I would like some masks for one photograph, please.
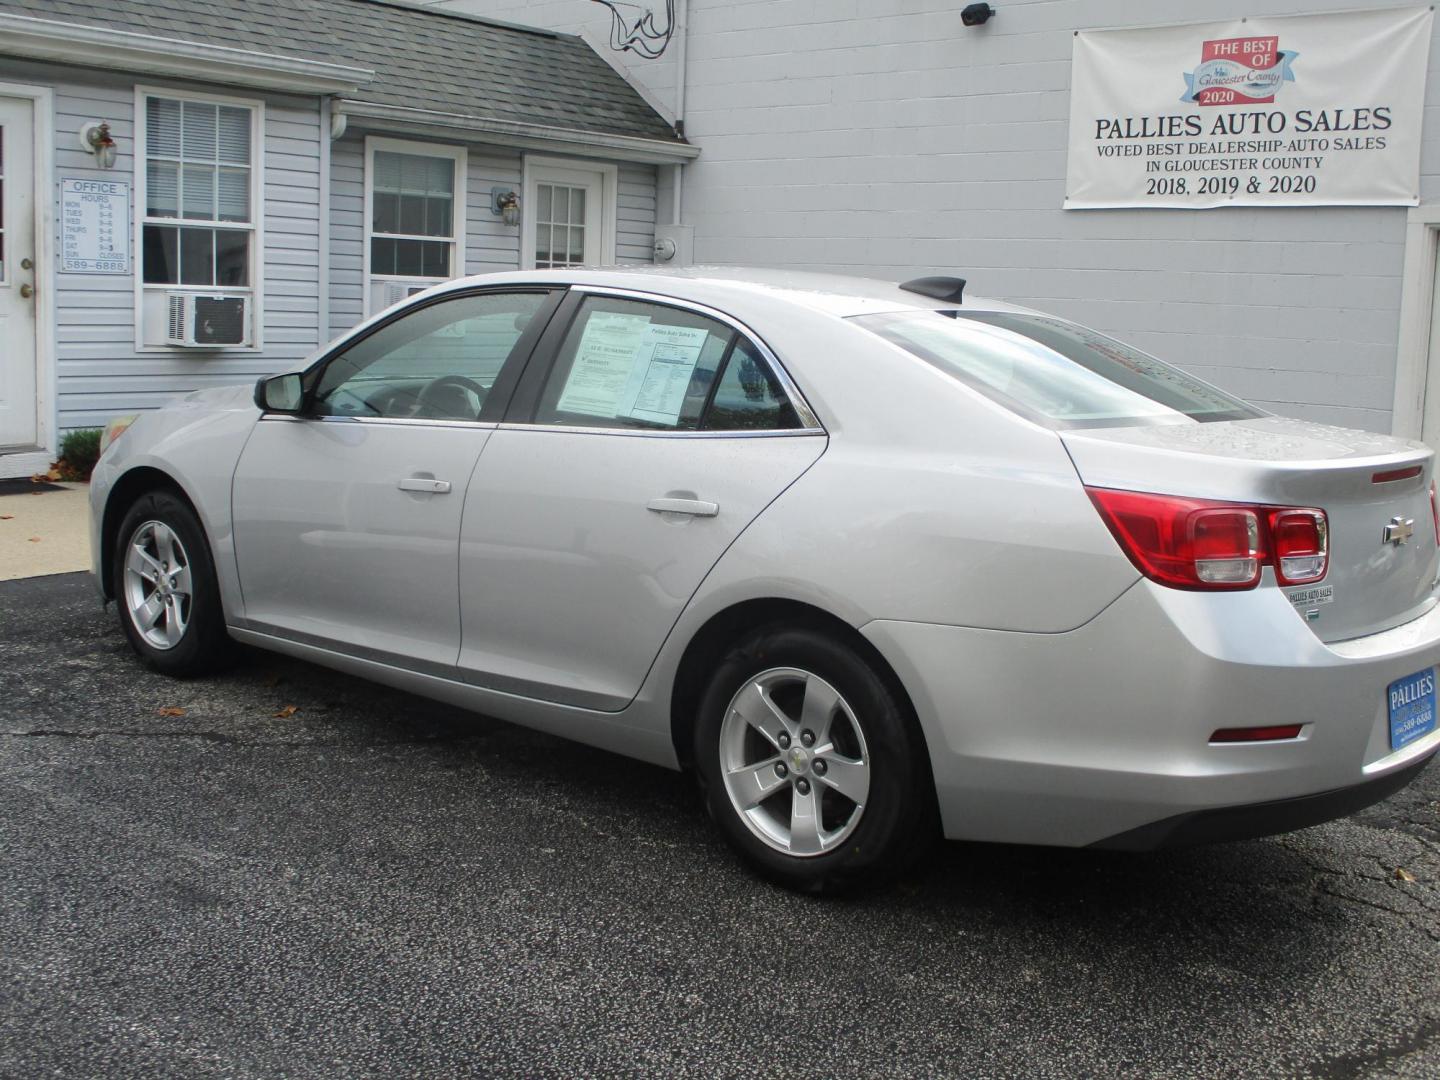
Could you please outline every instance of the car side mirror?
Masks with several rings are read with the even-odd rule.
[[[301,377],[298,373],[289,373],[271,377],[263,377],[257,381],[254,393],[255,405],[264,412],[288,414],[299,414],[303,403],[303,389]]]

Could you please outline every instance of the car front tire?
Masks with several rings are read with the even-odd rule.
[[[918,727],[907,706],[861,651],[835,636],[805,627],[771,627],[754,632],[730,650],[714,673],[701,700],[695,743],[697,775],[708,808],[730,844],[762,875],[782,885],[809,893],[840,892],[886,882],[904,871],[936,837],[933,788]]]
[[[121,628],[140,659],[153,670],[176,677],[189,677],[214,670],[228,659],[230,643],[225,627],[214,565],[202,526],[191,508],[177,496],[164,490],[143,494],[128,510],[117,532],[112,568],[114,586]]]

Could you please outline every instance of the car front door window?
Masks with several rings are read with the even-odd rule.
[[[402,315],[329,360],[315,385],[312,410],[316,415],[476,421],[503,366],[548,296],[542,292],[473,294],[432,303]]]

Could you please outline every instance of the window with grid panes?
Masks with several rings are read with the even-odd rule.
[[[585,262],[587,218],[587,188],[541,182],[536,184],[535,230],[535,267],[541,269],[581,265]]]
[[[446,278],[454,276],[456,233],[456,159],[376,149],[372,157],[370,275],[377,277],[423,278]]]
[[[255,214],[254,199],[254,131],[256,110],[249,106],[158,96],[145,97],[145,200],[141,245],[144,284],[234,288],[253,287]]]

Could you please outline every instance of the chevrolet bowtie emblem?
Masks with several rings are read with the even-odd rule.
[[[1397,516],[1393,517],[1384,530],[1384,543],[1398,546],[1405,543],[1414,535],[1414,519],[1407,519]]]

